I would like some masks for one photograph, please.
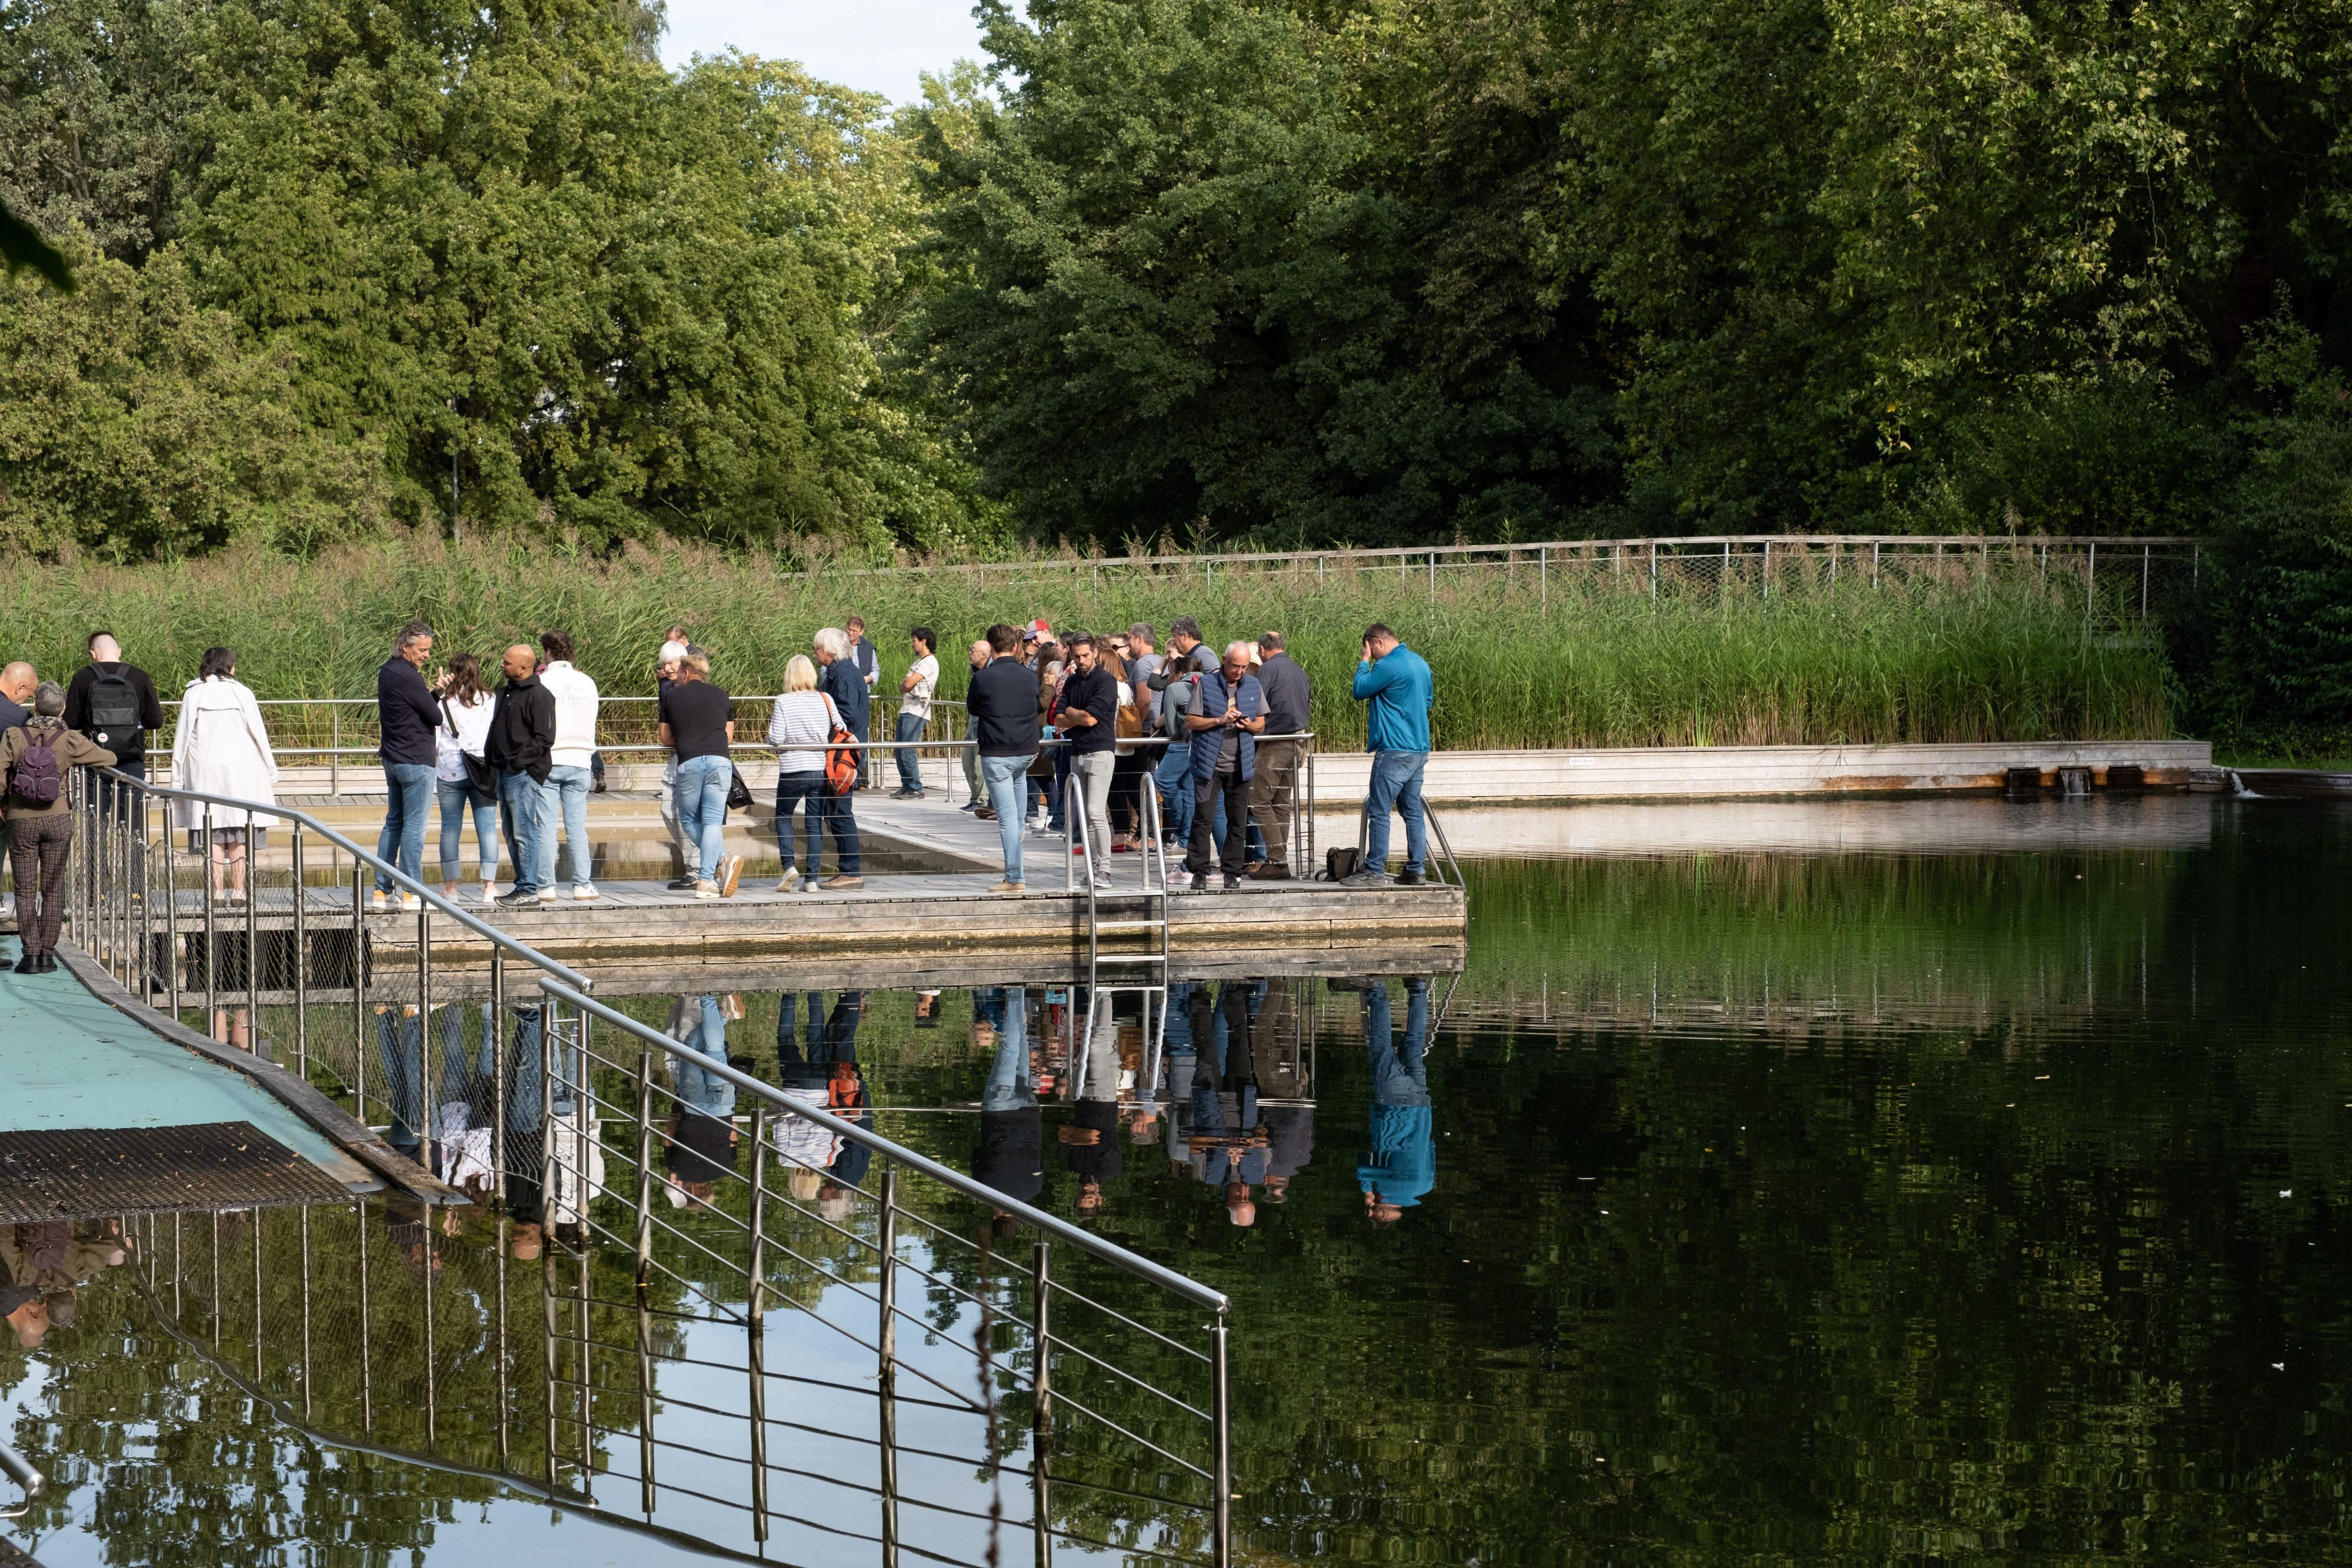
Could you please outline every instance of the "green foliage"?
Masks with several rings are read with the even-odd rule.
[[[1277,628],[1315,683],[1312,719],[1327,750],[1360,747],[1364,713],[1349,690],[1364,626],[1385,619],[1436,673],[1435,740],[1442,748],[2145,737],[2170,733],[2162,650],[2087,635],[2080,592],[2023,579],[1966,586],[1846,578],[1838,585],[1793,566],[1765,599],[1750,590],[1668,591],[1654,602],[1633,574],[1538,586],[1530,565],[1454,570],[1434,588],[1377,568],[1192,575],[1098,571],[1047,559],[975,574],[792,572],[772,559],[738,560],[693,546],[625,551],[616,559],[549,554],[515,540],[463,549],[421,540],[332,549],[307,561],[246,550],[161,571],[19,566],[0,578],[0,620],[18,629],[13,647],[47,674],[77,667],[91,624],[123,627],[129,654],[175,692],[210,644],[236,648],[242,675],[266,696],[367,695],[396,627],[421,613],[441,632],[441,650],[487,653],[554,626],[574,635],[583,665],[614,694],[649,692],[651,660],[667,625],[680,621],[714,653],[714,680],[742,695],[780,691],[784,664],[822,627],[863,614],[890,681],[907,667],[908,628],[928,623],[940,635],[942,696],[961,698],[967,671],[959,652],[993,622],[1045,615],[1059,628],[1099,630],[1195,614],[1216,643]]]
[[[907,182],[878,99],[818,84],[795,67],[730,55],[670,77],[651,56],[658,13],[593,0],[488,7],[282,0],[117,6],[101,0],[47,0],[10,10],[0,32],[0,191],[83,244],[141,267],[182,258],[167,286],[233,324],[217,353],[288,364],[283,402],[311,437],[377,466],[383,504],[347,509],[340,527],[269,532],[282,545],[404,521],[573,533],[593,549],[665,530],[740,545],[812,536],[871,550],[950,544],[973,530],[969,476],[919,408],[877,401],[875,341],[861,316],[907,236]],[[235,529],[163,528],[123,535],[98,504],[72,521],[0,515],[0,531],[28,543],[103,536],[116,553],[218,547]],[[181,355],[131,353],[117,369],[125,397],[166,405],[207,396]],[[220,517],[260,517],[305,482],[299,466],[243,473]],[[55,466],[78,437],[35,407],[26,439]],[[0,341],[22,353],[26,319],[0,316]],[[103,333],[94,305],[72,331]]]
[[[69,298],[30,277],[0,282],[0,542],[24,552],[88,549],[115,560],[203,553],[241,538],[296,549],[379,528],[385,517],[382,463],[362,446],[334,442],[296,414],[300,362],[291,348],[253,347],[226,313],[198,305],[180,258],[167,250],[139,270],[112,258],[83,261],[80,292]]]
[[[1543,293],[1520,217],[1549,142],[1543,95],[1528,68],[1539,39],[1524,14],[1485,17],[1475,6],[1390,7],[1327,23],[1281,7],[1218,0],[1054,0],[1021,18],[1003,4],[983,6],[988,44],[1005,86],[1005,105],[946,124],[919,110],[942,286],[921,319],[935,374],[966,400],[989,482],[1042,533],[1110,540],[1213,530],[1373,541],[1516,527],[1525,538],[1558,528],[1562,506],[1599,494],[1608,450],[1602,380]],[[1475,21],[1458,69],[1439,65],[1455,21]],[[1487,61],[1514,81],[1489,94],[1474,84]]]

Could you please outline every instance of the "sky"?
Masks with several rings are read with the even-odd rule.
[[[662,57],[670,68],[683,67],[695,54],[715,55],[732,46],[764,57],[799,61],[821,79],[886,95],[896,104],[919,99],[920,72],[943,70],[960,57],[984,60],[971,0],[668,0]]]

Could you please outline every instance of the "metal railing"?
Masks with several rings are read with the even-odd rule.
[[[925,1402],[982,1419],[987,1431],[971,1461],[1027,1481],[1039,1564],[1058,1539],[1082,1539],[1056,1511],[1056,1486],[1129,1501],[1174,1544],[1152,1554],[1229,1565],[1232,1550],[1227,1297],[836,1114],[596,1000],[589,979],[463,910],[303,810],[160,786],[97,768],[71,773],[78,844],[63,892],[73,940],[142,1001],[180,1022],[201,998],[201,1033],[267,1057],[290,1037],[292,1068],[451,1182],[580,1238],[583,1303],[593,1253],[632,1254],[637,1291],[675,1290],[695,1315],[736,1323],[757,1337],[772,1307],[787,1305],[872,1357],[886,1420],[879,1456],[895,1475],[889,1413]],[[768,1384],[794,1374],[753,1370],[745,1389],[745,1451],[705,1456],[744,1467],[753,1540],[764,1541]],[[646,1512],[661,1489],[695,1490],[658,1479],[650,1381],[639,1403]],[[261,819],[292,835],[290,866],[268,869],[253,856]],[[990,1217],[980,1241],[908,1201],[908,1186],[957,1212]],[[845,1185],[805,1155],[855,1145],[871,1163]],[[600,1427],[584,1365],[572,1421],[587,1445]],[[1025,1423],[1029,1464],[1008,1466],[998,1438]],[[371,876],[409,903],[379,915],[367,887]],[[875,1538],[894,1563],[898,1542],[894,1511]],[[452,931],[488,944],[487,957],[450,948]],[[928,1319],[908,1309],[909,1285],[935,1310]],[[919,1335],[925,1354],[910,1354],[902,1329]],[[1026,1249],[996,1245],[1027,1231]]]

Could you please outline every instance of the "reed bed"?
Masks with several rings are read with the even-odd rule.
[[[0,565],[0,596],[16,655],[59,675],[79,665],[89,630],[105,626],[174,695],[211,644],[236,648],[242,675],[263,697],[369,697],[394,628],[414,616],[436,624],[443,653],[463,648],[487,656],[553,626],[578,639],[583,665],[614,695],[649,692],[651,662],[666,626],[681,622],[714,653],[714,679],[740,694],[772,694],[814,630],[862,613],[894,687],[914,624],[932,625],[941,640],[944,697],[962,695],[965,646],[991,622],[1044,616],[1057,627],[1103,629],[1193,614],[1214,643],[1279,628],[1316,682],[1314,722],[1328,748],[1361,745],[1363,712],[1348,690],[1364,626],[1386,620],[1436,671],[1435,743],[1452,748],[2153,738],[2169,735],[2166,663],[2150,632],[2119,636],[2086,618],[2080,585],[1999,570],[1869,580],[1799,569],[1774,581],[1678,582],[1653,600],[1644,580],[1556,572],[1541,585],[1525,563],[1448,567],[1433,583],[1391,569],[1102,570],[1049,559],[991,568],[984,575],[807,573],[679,544],[600,561],[513,541],[466,545],[413,537],[300,559],[254,552],[148,568],[14,559]],[[290,740],[302,717],[275,709],[271,724]],[[342,727],[347,745],[366,732],[356,707]]]

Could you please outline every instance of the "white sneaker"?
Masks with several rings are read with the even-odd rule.
[[[716,882],[709,880],[698,881],[693,896],[698,900],[708,899],[714,900],[719,896],[719,887]]]
[[[538,890],[537,896],[541,903],[551,903],[556,901],[558,896],[553,887],[550,885]]]
[[[493,902],[499,894],[495,882],[486,881],[480,886],[479,895],[481,902],[487,904]]]
[[[369,906],[372,913],[383,913],[389,911],[391,904],[387,894],[380,889],[371,892]]]
[[[585,902],[597,900],[601,896],[597,889],[592,884],[580,884],[573,887],[572,895],[574,901]]]
[[[399,899],[399,909],[404,913],[415,913],[422,907],[422,900],[415,894],[402,893]]]
[[[803,882],[802,873],[795,867],[786,869],[782,878],[776,884],[775,891],[781,894],[788,894],[796,890]]]

